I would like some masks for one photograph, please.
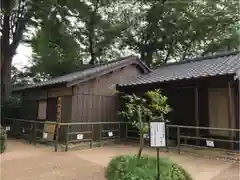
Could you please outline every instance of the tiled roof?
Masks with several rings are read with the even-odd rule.
[[[124,84],[120,84],[120,86],[128,86],[142,84],[147,84],[151,83],[164,82],[178,80],[188,79],[204,77],[213,76],[232,74],[236,74],[237,71],[240,70],[240,53],[236,52],[232,53],[223,53],[211,56],[201,57],[190,60],[187,60],[179,62],[171,63],[163,65],[149,73],[135,78]]]
[[[35,84],[22,87],[17,87],[12,90],[15,91],[19,91],[25,89],[36,88],[45,86],[49,86],[57,84],[63,84],[72,82],[78,80],[82,80],[86,78],[92,77],[92,78],[96,76],[100,73],[116,68],[131,64],[132,63],[138,64],[146,71],[150,72],[150,69],[141,61],[135,56],[128,56],[123,58],[116,60],[118,61],[113,61],[113,62],[101,65],[98,65],[92,68],[84,69],[86,70],[79,71],[64,75],[64,76],[57,77],[44,82],[38,83]]]

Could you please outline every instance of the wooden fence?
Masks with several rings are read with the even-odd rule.
[[[139,131],[135,128],[133,128],[131,123],[121,122],[87,122],[65,123],[43,122],[36,121],[32,120],[28,120],[8,118],[3,118],[3,124],[7,131],[10,136],[18,137],[27,139],[31,143],[35,144],[40,141],[43,142],[51,142],[54,146],[56,152],[58,149],[58,145],[61,144],[65,146],[65,151],[68,151],[69,147],[69,143],[78,143],[87,142],[91,148],[94,142],[98,142],[100,144],[106,140],[118,140],[116,141],[124,140],[124,142],[130,139],[139,139]],[[196,129],[208,131],[210,130],[219,131],[225,131],[238,134],[240,130],[238,129],[216,128],[206,127],[182,126],[176,125],[167,125],[166,137],[167,143],[166,150],[172,147],[177,149],[180,154],[181,147],[186,146],[196,147],[201,148],[219,148],[218,143],[222,143],[229,144],[230,148],[226,148],[230,151],[239,151],[239,139],[230,139],[222,138],[206,137],[204,133],[199,136],[194,135],[190,136],[183,133],[182,129]],[[46,135],[53,133],[46,128],[42,129],[41,127],[46,124],[55,126],[56,130],[52,136],[52,139],[46,138]],[[74,128],[78,131],[73,130],[73,126],[87,126],[89,127],[87,131],[83,131],[79,128]],[[172,138],[170,129],[175,129],[176,133],[176,136]],[[62,141],[60,141],[60,130],[64,132]],[[98,139],[95,138],[95,134],[98,134]],[[96,127],[100,128],[96,133]],[[175,140],[175,144],[170,142]],[[201,141],[205,143],[201,143]]]

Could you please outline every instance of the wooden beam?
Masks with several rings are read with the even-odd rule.
[[[196,126],[199,127],[199,88],[197,87],[195,87],[194,90],[195,107],[195,112],[194,114],[195,118]],[[196,135],[198,138],[200,134],[199,133],[199,129],[196,129]],[[199,144],[199,140],[197,140],[196,143]]]
[[[233,129],[236,127],[232,127],[235,125],[233,123],[235,118],[234,117],[234,109],[233,98],[233,94],[232,83],[230,80],[228,83],[228,103],[229,119],[229,128]],[[232,131],[229,134],[232,141],[234,138],[234,133]],[[234,143],[231,143],[231,147],[233,150],[234,146]]]

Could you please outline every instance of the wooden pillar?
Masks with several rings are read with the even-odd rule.
[[[57,100],[57,120],[56,121],[57,123],[61,123],[62,117],[62,97],[58,97]]]
[[[237,81],[238,87],[237,85],[238,92],[237,96],[238,94],[237,107],[237,111],[236,109],[237,113],[236,111],[237,115],[236,124],[236,128],[239,129],[240,127],[240,76]],[[240,135],[238,131],[236,134],[238,142],[240,139],[239,140],[240,136]],[[240,145],[238,143],[238,151],[240,149]]]
[[[237,120],[238,124],[237,128],[240,128],[239,126],[240,120],[240,77],[238,80],[238,107],[237,111],[238,115],[238,122]]]
[[[234,128],[235,128],[233,123],[235,118],[233,117],[235,116],[234,113],[234,107],[233,96],[234,98],[233,94],[233,90],[231,81],[229,82],[228,83],[228,107],[229,111],[228,109],[229,113],[229,128],[233,129]],[[231,141],[232,140],[234,139],[234,132],[230,131],[229,133]],[[231,143],[231,147],[233,150],[234,146],[234,143]]]
[[[195,114],[194,112],[195,117],[193,118],[195,118],[196,126],[199,127],[199,89],[200,88],[196,87],[194,89],[195,108]],[[199,137],[200,133],[199,134],[199,130],[197,127],[196,132],[196,137]],[[199,145],[199,140],[196,141],[197,145]]]

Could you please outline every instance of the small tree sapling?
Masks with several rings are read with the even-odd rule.
[[[140,145],[138,153],[138,156],[140,159],[144,145],[144,134],[149,132],[149,127],[148,123],[154,120],[159,121],[165,121],[165,115],[167,115],[171,110],[170,106],[167,103],[167,97],[163,95],[161,90],[157,89],[155,90],[151,90],[147,92],[142,96],[138,96],[134,94],[132,95],[125,95],[122,97],[124,101],[124,105],[122,110],[118,113],[124,118],[125,118],[131,122],[132,122],[132,125],[138,129],[140,134]]]

